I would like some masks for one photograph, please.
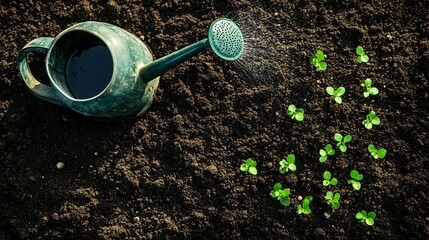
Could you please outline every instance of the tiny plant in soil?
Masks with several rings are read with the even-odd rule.
[[[340,194],[338,193],[333,194],[331,191],[328,191],[326,194],[325,199],[327,200],[327,204],[332,206],[331,207],[334,209],[338,209],[340,206],[339,200],[340,198]]]
[[[286,158],[281,160],[280,163],[279,172],[283,174],[284,174],[289,171],[289,170],[293,172],[296,171],[296,165],[294,164],[295,160],[295,155],[293,154],[289,154]]]
[[[320,155],[319,161],[322,163],[326,161],[328,157],[329,156],[333,156],[335,154],[335,150],[333,149],[331,144],[327,144],[324,149],[320,149],[319,153]]]
[[[361,174],[357,171],[353,169],[350,173],[350,175],[352,179],[348,180],[348,183],[352,185],[352,187],[356,190],[360,190],[361,186],[361,183],[359,181],[363,179],[363,175]]]
[[[282,184],[280,183],[276,183],[273,188],[273,189],[270,193],[271,197],[276,198],[280,201],[281,204],[285,206],[289,206],[290,204],[290,199],[289,197],[290,193],[290,189],[288,188],[282,189]]]
[[[345,152],[347,151],[347,147],[348,146],[344,145],[352,140],[352,136],[351,135],[347,135],[343,137],[341,134],[337,133],[335,133],[334,138],[337,142],[336,146],[340,149],[341,152]]]
[[[321,50],[317,50],[315,56],[311,56],[310,59],[311,64],[315,66],[317,71],[325,71],[327,68],[327,63],[322,61],[325,59],[325,55],[324,54]]]
[[[361,210],[363,211],[357,213],[356,215],[356,219],[360,220],[362,223],[366,223],[367,225],[372,226],[374,225],[374,220],[376,216],[376,214],[375,212],[371,212],[367,213],[365,210]]]
[[[257,162],[252,159],[253,158],[248,158],[245,163],[240,166],[240,170],[244,172],[248,172],[253,175],[257,175],[257,167],[256,169]]]
[[[296,120],[297,121],[303,121],[304,117],[304,110],[302,108],[298,108],[294,105],[292,104],[291,106],[290,104],[287,110],[287,113],[291,118]]]
[[[364,97],[367,98],[371,95],[377,95],[379,92],[380,91],[376,88],[371,86],[372,84],[372,80],[369,78],[367,78],[362,84],[361,82],[361,86],[364,87],[365,91],[364,93]]]
[[[327,93],[331,96],[331,98],[335,100],[338,104],[340,104],[342,103],[342,99],[341,96],[345,93],[345,89],[344,87],[340,87],[335,90],[333,87],[330,86],[326,88]]]
[[[371,143],[368,147],[369,152],[370,152],[372,157],[376,159],[383,159],[385,156],[387,152],[386,149],[382,148],[380,149],[376,149],[376,147],[372,144]]]
[[[336,186],[338,182],[336,178],[330,178],[332,177],[330,172],[329,171],[325,171],[323,175],[324,180],[323,181],[323,185],[326,186],[333,185],[331,186]]]
[[[309,214],[311,213],[311,209],[309,207],[310,203],[312,202],[313,198],[312,196],[307,196],[303,199],[302,204],[298,205],[297,212],[299,214]]]
[[[374,125],[379,125],[380,123],[380,119],[377,117],[375,112],[373,111],[371,111],[366,117],[363,121],[362,123],[367,129],[371,129],[373,126]]]
[[[356,49],[356,53],[358,56],[356,60],[357,63],[365,63],[369,61],[369,57],[366,54],[362,46],[358,46]]]

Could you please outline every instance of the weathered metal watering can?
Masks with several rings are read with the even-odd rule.
[[[209,29],[208,38],[202,40],[155,61],[148,47],[134,35],[116,26],[107,23],[90,21],[77,24],[60,33],[56,38],[45,37],[37,38],[28,43],[18,54],[18,67],[27,86],[34,95],[44,100],[60,105],[64,105],[88,117],[107,118],[138,117],[145,113],[151,105],[154,93],[158,86],[159,76],[210,46],[216,54],[226,60],[234,60],[240,57],[244,48],[244,41],[241,31],[235,23],[228,19],[221,18],[213,22]],[[27,54],[34,51],[47,51],[45,62],[50,86],[41,83],[35,79],[30,70],[27,60]]]

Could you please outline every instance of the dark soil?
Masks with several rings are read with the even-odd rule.
[[[255,4],[248,0],[162,1],[83,0],[57,1],[0,1],[0,41],[2,49],[0,77],[0,239],[151,239],[156,238],[263,239],[429,239],[428,138],[429,18],[426,1],[383,1],[273,0]],[[99,123],[69,110],[37,99],[27,89],[16,67],[16,58],[19,50],[29,41],[39,36],[55,36],[68,27],[81,21],[96,20],[112,23],[144,39],[158,58],[204,38],[212,21],[222,16],[251,16],[239,22],[243,26],[252,21],[260,26],[252,32],[260,37],[252,47],[260,53],[249,59],[246,65],[251,74],[247,76],[233,64],[220,59],[209,50],[163,75],[151,110],[141,118],[124,122]],[[346,153],[339,152],[325,163],[318,163],[319,149],[329,143],[334,144],[333,136],[335,132],[354,136]],[[332,191],[341,193],[341,207],[334,212],[324,199],[327,189],[321,185],[324,170],[330,170],[340,183]],[[291,189],[291,206],[285,207],[268,195],[276,181]],[[322,49],[327,56],[328,71],[317,73],[307,60],[318,49]],[[290,152],[296,155],[297,172],[280,175],[277,163]],[[324,89],[328,86],[345,86],[344,104],[339,105],[330,100]],[[362,209],[377,212],[374,227],[366,226],[355,219],[355,214]],[[284,114],[289,103],[305,109],[305,120],[299,124]],[[360,83],[369,76],[381,93],[364,100]],[[297,215],[298,197],[313,196],[312,215]],[[350,169],[356,169],[364,175],[361,191],[354,191],[348,183]],[[259,173],[255,176],[241,172],[238,168],[249,156],[257,160]],[[371,109],[382,119],[380,125],[368,130],[360,123]],[[368,155],[367,146],[372,143],[387,150],[387,158],[375,160]],[[43,67],[43,55],[34,54],[32,67],[37,77],[47,79]],[[362,44],[370,58],[369,64],[355,64],[355,47]],[[64,169],[56,169],[57,162],[64,162]],[[275,45],[276,53],[269,50]]]

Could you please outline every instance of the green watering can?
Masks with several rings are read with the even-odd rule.
[[[67,106],[73,110],[89,117],[100,118],[113,118],[138,117],[145,113],[151,105],[154,93],[158,86],[160,75],[209,47],[219,56],[226,60],[236,60],[242,55],[244,48],[244,40],[241,31],[232,20],[221,18],[214,21],[209,28],[208,37],[171,54],[154,61],[150,50],[140,39],[128,32],[116,26],[107,23],[90,21],[77,24],[60,33],[56,38],[45,37],[37,38],[28,43],[18,54],[18,67],[27,86],[34,95],[44,100],[63,106]],[[27,59],[27,54],[34,51],[47,51],[45,62],[50,86],[45,85],[36,80],[30,71]]]

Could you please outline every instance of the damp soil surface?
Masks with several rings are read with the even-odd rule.
[[[160,1],[87,0],[83,1],[0,1],[1,42],[0,80],[0,239],[356,239],[429,239],[428,142],[429,21],[426,1],[382,0],[367,1],[285,0],[255,2],[246,0]],[[149,45],[154,55],[158,58],[204,38],[211,22],[220,17],[235,18],[246,36],[246,52],[244,58],[234,63],[221,60],[212,51],[207,50],[163,75],[152,106],[144,116],[134,120],[101,122],[92,120],[70,110],[35,98],[27,88],[16,66],[17,52],[35,37],[52,36],[79,22],[93,20],[112,23],[132,33]],[[345,154],[338,151],[324,163],[319,163],[319,150],[329,143],[334,145],[335,132],[353,135]],[[276,181],[290,189],[291,204],[287,208],[269,195]],[[48,85],[42,53],[29,55],[34,75]],[[329,69],[318,73],[308,60],[318,48],[324,51]],[[278,172],[280,159],[291,153],[295,153],[297,171],[283,175]],[[374,226],[366,226],[354,217],[361,209],[377,213]],[[329,86],[347,88],[341,104],[336,104],[324,90]],[[361,191],[355,191],[347,182],[352,168],[364,175]],[[294,121],[284,112],[291,103],[305,110],[304,122]],[[378,95],[365,98],[360,83],[369,77],[380,91]],[[311,215],[297,215],[296,210],[302,197],[312,195]],[[333,211],[324,198],[327,191],[341,193],[340,208]],[[368,131],[361,122],[372,109],[382,122]],[[258,175],[254,176],[239,170],[248,157],[257,161]],[[322,185],[324,170],[329,170],[339,181],[338,186],[327,188]],[[355,48],[362,44],[370,59],[367,64],[356,64]],[[367,149],[369,144],[388,150],[385,159],[373,159]],[[63,168],[57,169],[58,162],[65,163]]]

